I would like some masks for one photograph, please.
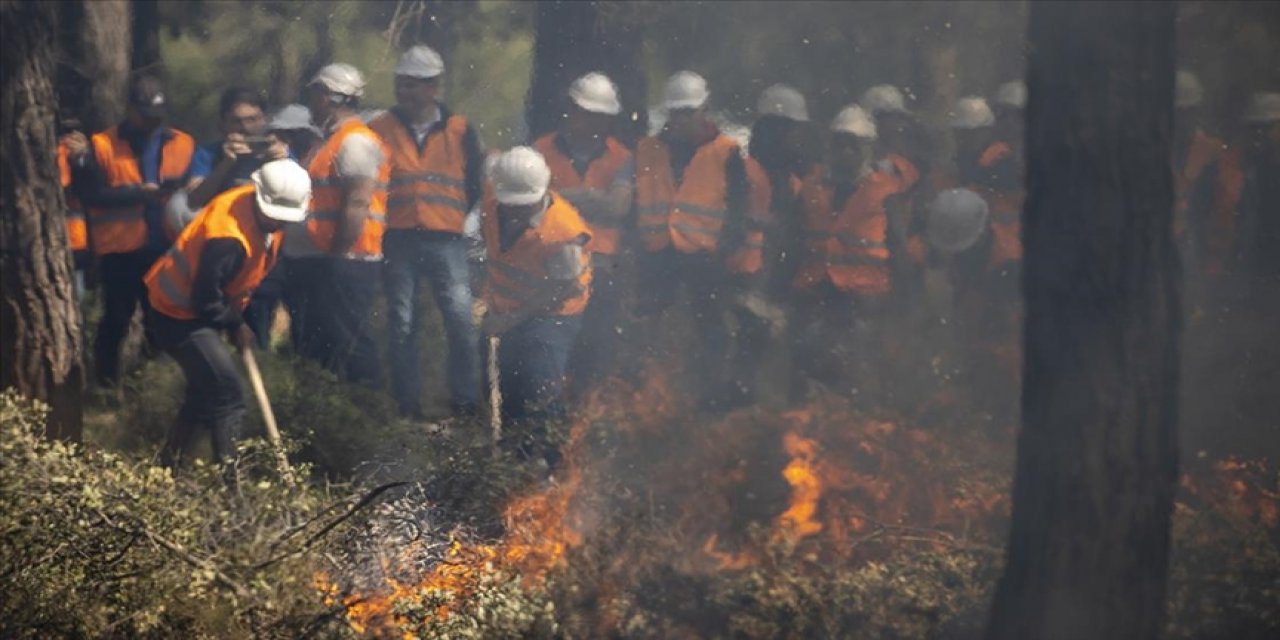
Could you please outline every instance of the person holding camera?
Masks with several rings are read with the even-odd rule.
[[[223,140],[199,145],[193,158],[189,181],[186,188],[186,205],[189,210],[198,211],[218,194],[248,182],[250,175],[268,161],[289,158],[289,149],[282,139],[267,134],[267,119],[264,101],[258,92],[240,87],[232,87],[223,92],[219,104],[220,125],[225,135]]]

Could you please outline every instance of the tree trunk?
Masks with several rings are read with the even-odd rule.
[[[120,121],[124,113],[123,96],[130,68],[131,36],[132,31],[130,5],[127,0],[71,0],[57,4],[59,11],[59,41],[61,45],[57,78],[57,88],[61,117],[78,119],[86,133],[105,129]]]
[[[1077,3],[1052,2],[1031,4],[1027,142],[1028,200],[1024,221],[1026,318],[1023,415],[1013,493],[1013,517],[1006,568],[997,590],[987,634],[990,639],[1058,638],[1147,639],[1160,636],[1165,608],[1171,513],[1177,473],[1176,435],[1180,329],[1179,268],[1172,236],[1172,179],[1169,166],[1174,65],[1174,3],[1123,2]]]
[[[642,21],[636,12],[644,8],[640,3],[608,2],[555,2],[539,2],[536,7],[535,26],[536,36],[532,78],[527,107],[527,120],[531,140],[557,127],[567,106],[566,92],[573,80],[590,71],[602,71],[618,85],[623,109],[616,134],[627,145],[645,133],[648,125],[646,87],[642,57],[643,34]]]
[[[71,253],[67,243],[64,202],[56,161],[54,76],[56,67],[57,7],[54,3],[7,1],[0,3],[0,29],[7,48],[0,64],[0,100],[4,153],[0,155],[0,237],[3,290],[0,294],[0,388],[15,387],[21,394],[47,402],[52,408],[47,430],[52,437],[79,439],[82,424],[81,405],[84,383],[79,311],[73,294]]]
[[[133,20],[131,68],[135,72],[143,72],[162,77],[164,69],[160,48],[160,29],[161,25],[159,0],[132,0]]]

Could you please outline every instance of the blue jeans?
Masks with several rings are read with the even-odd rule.
[[[421,414],[422,377],[417,346],[420,318],[414,306],[419,282],[424,276],[430,283],[435,301],[441,313],[448,343],[447,372],[454,414],[468,415],[477,412],[480,405],[481,382],[478,329],[473,320],[467,240],[462,235],[422,230],[388,230],[384,237],[385,268],[384,277],[389,313],[389,351],[392,391],[401,412],[407,415]]]
[[[549,466],[554,467],[559,457],[558,448],[546,441],[546,426],[548,421],[563,420],[567,413],[562,400],[567,362],[581,326],[581,316],[545,316],[530,318],[500,336],[498,359],[503,418],[512,428],[512,439],[522,442],[519,449],[528,456],[532,446],[542,445]]]

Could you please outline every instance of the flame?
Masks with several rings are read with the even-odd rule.
[[[783,469],[783,476],[792,489],[790,505],[778,518],[778,532],[793,539],[804,538],[818,533],[823,529],[823,525],[815,519],[818,512],[818,504],[823,492],[823,486],[816,473],[815,467],[818,445],[816,441],[800,436],[792,431],[784,434],[783,443],[784,449],[791,458],[790,463]]]

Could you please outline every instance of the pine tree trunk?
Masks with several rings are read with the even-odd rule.
[[[73,294],[71,253],[68,249],[63,198],[56,161],[54,80],[57,48],[57,4],[6,0],[0,4],[0,28],[7,51],[0,59],[0,120],[4,152],[0,154],[0,237],[3,290],[0,297],[0,388],[14,387],[24,395],[44,401],[53,408],[48,423],[49,436],[78,440],[82,427],[81,405],[84,383],[79,311]]]
[[[527,119],[531,140],[556,128],[567,105],[566,91],[573,80],[590,71],[602,71],[618,85],[623,108],[616,134],[625,143],[630,144],[647,129],[646,85],[642,61],[643,30],[637,6],[622,2],[555,2],[539,2],[536,7],[535,26],[536,37],[532,80],[527,107]]]
[[[131,67],[134,72],[143,72],[163,77],[163,63],[160,48],[160,11],[159,0],[132,0],[133,20]]]
[[[59,39],[61,47],[58,66],[57,87],[61,117],[79,119],[86,133],[103,130],[119,122],[124,116],[123,96],[130,68],[132,21],[129,0],[68,0],[59,4]]]
[[[1031,4],[1027,142],[1028,200],[1024,221],[1026,318],[1023,417],[1013,495],[1013,518],[1006,569],[997,589],[987,636],[992,639],[1149,639],[1161,636],[1165,608],[1171,515],[1177,472],[1176,423],[1179,376],[1180,276],[1172,234],[1172,180],[1169,167],[1174,65],[1174,3],[1135,2],[1083,3],[1051,2]]]

